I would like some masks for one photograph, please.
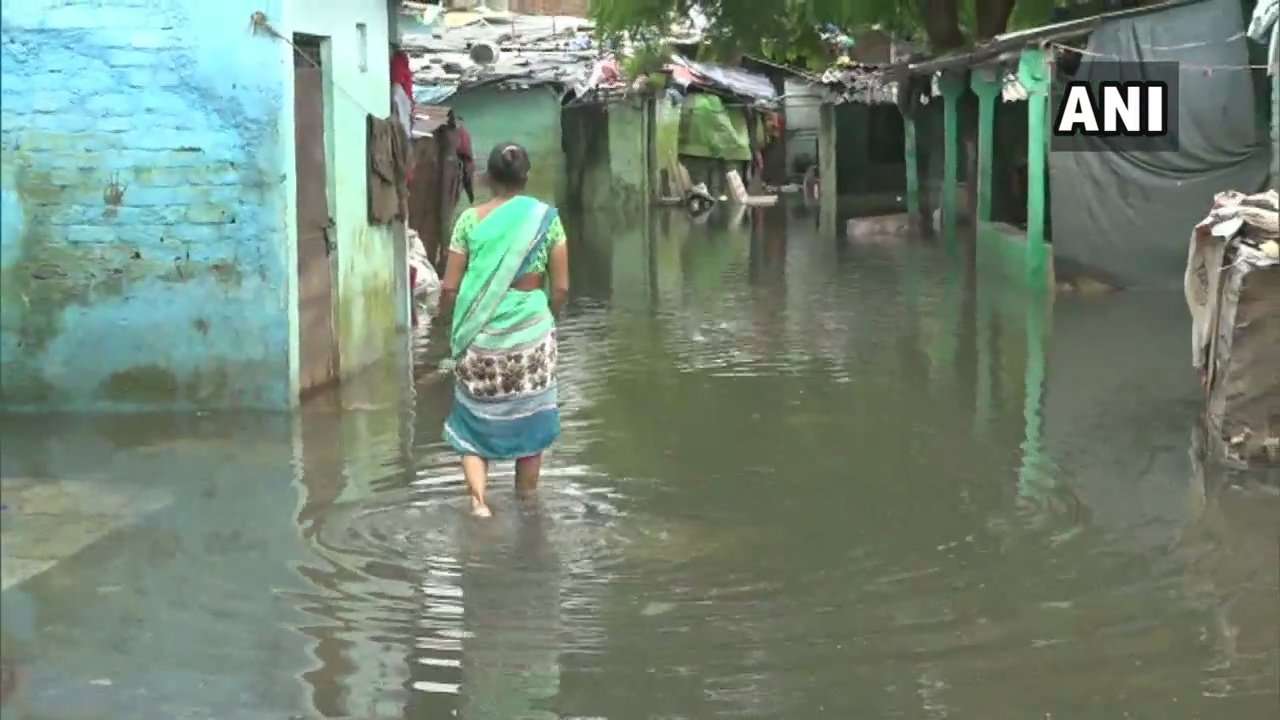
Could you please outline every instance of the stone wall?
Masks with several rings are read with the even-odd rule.
[[[302,32],[326,36],[330,71],[326,125],[331,209],[336,222],[335,311],[344,374],[353,373],[387,351],[396,333],[396,261],[391,231],[366,224],[365,115],[388,115],[387,0],[305,2],[294,0],[154,3],[144,0],[18,0],[6,3],[3,22],[0,190],[0,405],[10,408],[111,409],[218,407],[287,408],[297,397],[298,360],[293,152],[292,51],[284,41],[251,28],[250,15],[259,10],[284,37]]]
[[[0,400],[6,406],[68,407],[211,405],[279,406],[287,403],[289,350],[286,257],[281,239],[288,224],[281,178],[280,118],[286,95],[285,74],[276,71],[288,56],[277,41],[250,32],[250,13],[277,10],[279,2],[156,3],[133,0],[52,2],[17,0],[6,3],[3,23],[0,191],[4,219],[0,257]]]

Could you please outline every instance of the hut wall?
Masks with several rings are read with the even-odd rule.
[[[566,163],[562,146],[562,110],[557,93],[551,87],[543,86],[509,90],[490,84],[461,91],[448,102],[469,130],[477,160],[477,174],[482,174],[490,152],[498,143],[515,142],[526,148],[532,161],[527,193],[548,202],[561,202],[566,192]],[[488,192],[481,182],[476,189],[478,199],[486,197]]]

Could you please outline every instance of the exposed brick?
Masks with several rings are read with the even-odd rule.
[[[130,39],[131,46],[136,48],[153,49],[169,48],[176,45],[176,35],[170,32],[151,30],[146,30],[133,33]]]
[[[123,83],[136,88],[170,88],[180,84],[180,78],[176,72],[169,68],[158,70],[154,68],[131,68],[129,69],[121,70]]]
[[[65,133],[82,133],[88,131],[95,125],[94,120],[91,116],[80,113],[42,112],[27,115],[24,121],[28,128],[36,130]]]
[[[135,113],[139,104],[140,98],[120,93],[106,93],[93,96],[84,104],[84,109],[88,112],[99,117],[129,116]]]
[[[194,185],[208,185],[212,186],[231,185],[240,185],[245,179],[245,173],[238,169],[233,163],[221,162],[192,167],[187,172],[187,181]]]
[[[154,53],[142,50],[126,49],[113,49],[106,52],[105,59],[111,67],[147,67],[156,64],[157,60]]]
[[[135,105],[140,101],[141,107],[149,112],[167,114],[178,117],[190,114],[192,109],[189,101],[176,93],[153,90],[149,92],[143,93],[141,97],[134,99]]]
[[[131,116],[118,116],[116,117],[96,118],[92,126],[97,130],[103,132],[125,132],[139,125],[137,119]]]
[[[84,225],[93,223],[102,213],[101,208],[95,208],[83,205],[60,205],[53,209],[47,217],[47,222],[52,225]]]
[[[199,146],[201,138],[195,133],[174,130],[167,128],[137,128],[126,133],[124,141],[127,147],[143,150],[165,150],[199,152],[203,149]]]
[[[185,217],[186,221],[195,224],[218,224],[231,222],[234,218],[233,214],[225,205],[203,203],[190,206],[187,210]]]
[[[32,109],[37,112],[57,112],[74,110],[71,106],[73,97],[71,93],[63,90],[56,90],[46,89],[34,92],[32,96]]]
[[[117,242],[119,232],[117,228],[111,226],[97,225],[70,225],[65,228],[65,241],[70,244],[109,244]]]
[[[124,193],[123,204],[132,207],[144,207],[169,205],[181,202],[186,194],[173,187],[128,187]]]
[[[121,225],[171,225],[182,222],[185,212],[185,206],[130,207],[125,206],[116,208],[109,216],[114,223]]]

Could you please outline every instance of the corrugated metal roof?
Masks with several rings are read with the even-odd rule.
[[[844,67],[835,67],[828,70],[823,74],[821,81],[834,95],[833,99],[837,104],[852,103],[871,105],[896,104],[898,100],[898,82],[893,79],[889,67],[855,64]]]
[[[544,85],[581,88],[589,78],[600,51],[589,34],[594,25],[582,18],[536,16],[501,13],[449,12],[429,32],[405,32],[400,42],[410,57],[415,80],[415,101],[429,103],[442,102],[459,90],[475,86],[497,84],[513,87]],[[471,50],[482,43],[498,50],[497,62],[481,65],[472,60]]]
[[[758,101],[770,102],[777,100],[778,94],[768,77],[743,69],[710,63],[692,61],[677,54],[672,56],[672,65],[690,70],[694,83],[712,90],[718,90],[742,97]]]

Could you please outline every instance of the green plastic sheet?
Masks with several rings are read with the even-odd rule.
[[[681,120],[680,154],[684,155],[740,162],[750,161],[752,157],[745,115],[741,110],[726,108],[719,96],[697,92],[686,98]]]

